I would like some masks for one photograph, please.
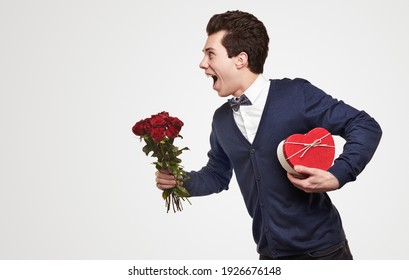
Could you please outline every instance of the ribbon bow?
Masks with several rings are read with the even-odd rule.
[[[235,97],[228,100],[230,107],[231,105],[232,110],[236,112],[238,111],[240,106],[243,105],[243,106],[252,105],[251,101],[249,100],[245,94],[243,94],[239,97]]]

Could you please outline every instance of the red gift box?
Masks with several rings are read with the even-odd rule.
[[[335,147],[334,140],[330,132],[323,128],[319,127],[313,129],[305,134],[294,134],[288,137],[279,144],[277,150],[277,155],[280,162],[284,169],[290,173],[299,174],[292,168],[296,165],[302,165],[307,167],[316,168],[324,170],[328,170],[332,166],[335,155]]]

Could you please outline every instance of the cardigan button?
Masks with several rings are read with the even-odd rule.
[[[255,154],[256,150],[255,149],[251,149],[251,154]]]

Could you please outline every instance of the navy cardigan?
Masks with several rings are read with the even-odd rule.
[[[346,239],[339,213],[326,193],[318,193],[308,194],[292,186],[278,160],[276,150],[279,143],[291,134],[307,132],[315,127],[324,127],[334,135],[339,135],[346,140],[343,151],[329,170],[338,180],[341,187],[348,182],[353,181],[371,159],[379,143],[382,132],[377,122],[364,111],[359,111],[341,101],[338,101],[303,79],[271,80],[268,97],[255,138],[252,144],[242,135],[235,122],[232,111],[226,102],[214,114],[210,139],[211,149],[208,154],[208,164],[199,171],[188,172],[190,179],[184,184],[192,196],[201,196],[227,190],[234,170],[242,194],[248,211],[253,220],[253,235],[259,254],[276,257],[307,253],[334,245]]]

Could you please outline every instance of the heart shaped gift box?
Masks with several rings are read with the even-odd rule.
[[[302,165],[307,167],[316,168],[324,170],[328,170],[333,164],[335,153],[335,147],[334,140],[330,132],[323,128],[319,127],[313,129],[305,134],[294,134],[289,136],[278,145],[277,154],[279,160],[283,168],[288,172],[294,174],[299,174],[293,169],[295,165]]]

